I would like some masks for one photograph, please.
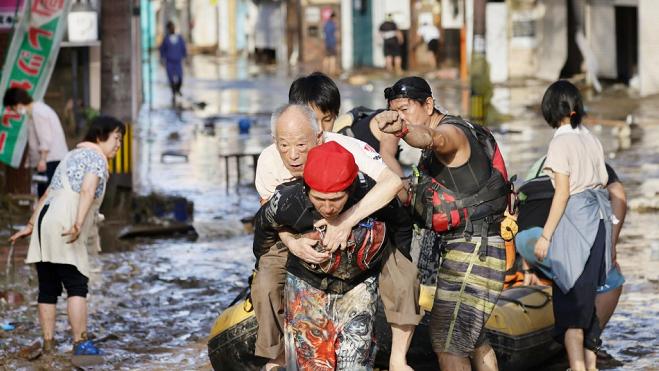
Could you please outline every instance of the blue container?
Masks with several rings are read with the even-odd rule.
[[[173,215],[175,220],[179,222],[187,222],[189,218],[187,206],[188,204],[186,199],[180,199],[175,202],[174,206]]]
[[[252,120],[246,117],[242,117],[238,122],[239,130],[240,135],[248,134],[252,123]]]

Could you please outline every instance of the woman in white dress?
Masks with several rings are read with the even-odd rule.
[[[54,348],[54,336],[57,298],[61,295],[63,286],[67,292],[67,310],[72,331],[74,345],[73,355],[78,362],[98,362],[102,354],[86,336],[87,319],[87,299],[89,268],[86,241],[93,227],[93,220],[103,200],[108,174],[108,160],[115,156],[120,146],[125,129],[125,125],[117,119],[107,116],[100,116],[93,120],[83,141],[73,150],[69,152],[57,167],[50,186],[39,201],[38,205],[24,229],[13,235],[10,240],[14,241],[25,236],[31,236],[26,263],[35,264],[38,273],[39,287],[38,305],[40,322],[43,335],[43,352],[51,352]]]

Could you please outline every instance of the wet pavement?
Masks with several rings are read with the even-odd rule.
[[[248,62],[196,56],[188,69],[183,90],[182,109],[173,110],[163,71],[154,65],[152,110],[146,105],[142,111],[135,132],[138,161],[137,179],[139,194],[155,192],[185,196],[194,202],[197,240],[182,239],[138,240],[128,249],[106,251],[93,258],[94,273],[91,278],[89,330],[106,354],[107,364],[95,369],[143,370],[186,369],[210,369],[206,349],[207,337],[214,319],[244,286],[253,265],[250,236],[243,229],[240,219],[253,214],[258,206],[258,197],[252,186],[253,166],[251,156],[240,161],[240,180],[234,161],[229,163],[229,187],[223,155],[237,152],[254,153],[270,143],[269,113],[287,100],[288,85],[297,76],[284,69],[256,67]],[[601,368],[625,370],[659,369],[659,324],[659,231],[656,227],[657,209],[649,213],[629,210],[618,250],[618,260],[627,280],[618,308],[604,334],[604,347],[616,360]],[[619,137],[611,126],[593,127],[602,141],[610,160],[626,187],[629,199],[643,198],[644,183],[659,178],[659,99],[631,100],[619,89],[606,96],[593,99],[589,105],[591,116],[623,119],[629,113],[634,113],[644,130],[639,140],[632,143]],[[27,303],[15,307],[0,303],[0,324],[10,322],[16,326],[16,330],[0,333],[0,370],[73,369],[68,360],[71,348],[64,300],[59,301],[57,323],[58,354],[32,362],[21,360],[17,355],[18,350],[38,338],[40,333],[36,318],[36,274],[30,267],[19,266],[12,282],[18,291],[24,292]],[[547,83],[527,81],[496,89],[495,100],[498,108],[514,118],[496,129],[510,172],[523,175],[527,167],[545,152],[552,131],[542,120],[536,108]],[[396,78],[378,76],[337,83],[342,94],[342,112],[359,105],[378,108],[383,102],[382,89],[394,82]],[[443,81],[432,84],[436,97],[450,112],[459,112],[460,89],[455,82]],[[245,117],[253,120],[248,135],[240,135],[238,121]],[[564,369],[561,359],[544,370]],[[197,103],[207,103],[202,110]]]

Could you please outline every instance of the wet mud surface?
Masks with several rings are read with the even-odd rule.
[[[145,194],[153,191],[187,197],[195,203],[195,226],[200,239],[134,240],[129,249],[107,250],[92,259],[93,272],[90,282],[89,309],[89,332],[106,355],[106,363],[93,369],[120,370],[210,370],[206,348],[207,337],[214,320],[246,284],[254,262],[250,236],[243,229],[240,219],[252,214],[258,208],[258,197],[252,185],[253,165],[249,156],[240,161],[240,179],[234,162],[229,163],[229,184],[227,188],[226,165],[221,154],[257,152],[270,142],[269,113],[287,100],[288,86],[295,77],[283,69],[262,69],[248,63],[195,57],[186,77],[180,109],[173,110],[163,71],[154,66],[152,111],[147,107],[142,111],[136,131],[138,164],[138,193]],[[659,370],[659,269],[659,230],[657,222],[659,211],[641,212],[629,210],[618,249],[618,260],[627,281],[617,310],[604,333],[604,349],[614,358],[599,366],[603,369],[628,370]],[[645,197],[647,181],[659,178],[659,98],[646,99],[623,104],[616,110],[611,103],[620,97],[614,96],[593,98],[589,107],[593,116],[598,109],[609,117],[621,120],[632,111],[644,130],[637,141],[621,140],[611,126],[592,127],[602,141],[610,161],[626,187],[629,200]],[[36,305],[37,275],[31,267],[20,265],[9,280],[12,288],[22,294],[25,301],[17,306],[0,301],[0,324],[10,323],[17,328],[10,331],[0,330],[0,370],[66,370],[74,368],[70,362],[71,342],[64,298],[60,298],[57,315],[57,352],[28,362],[19,357],[19,350],[40,338]],[[531,81],[511,88],[498,88],[495,93],[497,108],[514,118],[496,129],[510,172],[523,176],[528,166],[544,153],[552,133],[536,111],[546,83]],[[382,90],[396,79],[383,77],[358,85],[341,82],[342,112],[359,105],[377,107],[383,104]],[[433,86],[437,99],[452,112],[460,111],[460,92],[455,82],[436,82]],[[237,122],[242,116],[253,120],[248,135],[240,135]],[[543,370],[565,369],[564,360],[558,359]],[[203,111],[196,103],[206,102]]]

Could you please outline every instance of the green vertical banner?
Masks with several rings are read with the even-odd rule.
[[[6,90],[12,87],[19,87],[28,91],[35,100],[41,100],[45,94],[57,57],[62,37],[66,28],[67,16],[71,6],[71,0],[25,0],[19,22],[16,26],[2,72],[2,77],[0,81],[0,94],[3,95]],[[0,109],[2,116],[0,123],[0,161],[16,168],[20,166],[27,139],[26,117],[16,114],[3,105]]]

